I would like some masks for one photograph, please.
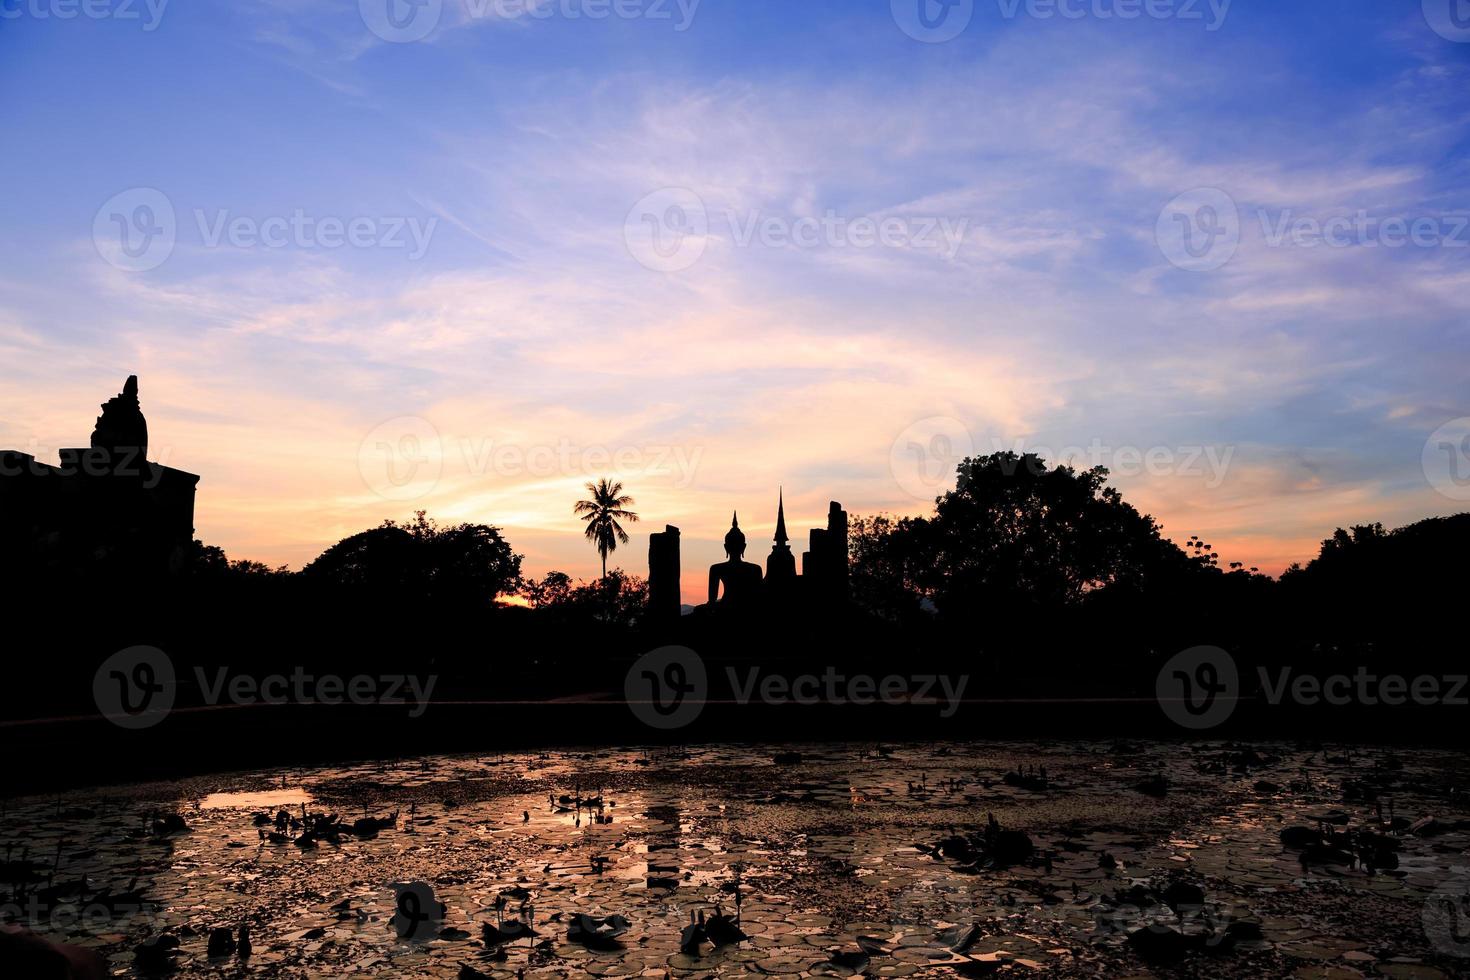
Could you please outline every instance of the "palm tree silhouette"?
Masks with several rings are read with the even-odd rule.
[[[623,495],[621,482],[610,483],[605,477],[595,484],[590,482],[585,486],[591,495],[590,499],[578,501],[574,506],[574,512],[580,515],[587,524],[585,536],[595,544],[602,560],[602,578],[607,579],[606,563],[608,554],[616,550],[619,543],[628,544],[629,536],[619,523],[619,519],[636,522],[640,519],[637,514],[624,508],[635,503],[631,496]]]

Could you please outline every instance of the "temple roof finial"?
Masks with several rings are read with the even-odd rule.
[[[101,405],[102,413],[97,419],[90,441],[92,449],[104,449],[115,455],[140,462],[146,458],[148,444],[147,425],[139,404],[137,375],[129,375],[121,392]]]

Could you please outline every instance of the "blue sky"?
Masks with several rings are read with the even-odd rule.
[[[1073,0],[1062,18],[1043,3],[979,0],[957,37],[929,44],[904,33],[905,0],[771,2],[622,0],[631,16],[587,17],[588,1],[446,0],[422,41],[387,41],[373,33],[387,2],[92,3],[95,16],[62,17],[70,0],[0,0],[0,133],[13,178],[2,225],[0,442],[45,456],[85,438],[98,403],[138,372],[155,444],[169,463],[201,474],[199,535],[238,556],[299,565],[344,534],[412,510],[503,525],[532,570],[595,571],[569,508],[582,481],[605,474],[623,478],[651,530],[671,522],[684,527],[686,579],[717,556],[728,513],[739,507],[760,561],[782,484],[793,527],[817,526],[831,498],[856,511],[921,512],[960,447],[1093,448],[1125,493],[1180,538],[1203,533],[1225,557],[1277,571],[1340,524],[1455,512],[1465,505],[1424,462],[1431,432],[1470,413],[1465,377],[1470,286],[1470,44],[1436,2],[1155,3],[1164,16],[1119,17],[1128,0]],[[137,214],[139,188],[163,195],[174,245],[150,268],[132,268],[106,229]],[[1168,236],[1178,210],[1204,236],[1201,188],[1224,194],[1237,229],[1196,269]],[[637,228],[670,220],[670,201],[704,216],[669,269],[637,239]],[[258,241],[293,218],[361,224],[360,243],[329,248],[330,236],[292,232],[275,248]],[[1388,220],[1419,222],[1422,241],[1387,248],[1378,239]],[[894,242],[864,245],[861,222],[890,220]],[[643,537],[613,562],[643,570]],[[1304,244],[1336,220],[1335,244]],[[925,231],[955,229],[952,249]]]

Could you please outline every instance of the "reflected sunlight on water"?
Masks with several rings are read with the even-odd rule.
[[[171,794],[166,787],[111,788],[9,802],[1,836],[0,896],[10,895],[9,916],[47,934],[104,950],[116,976],[134,976],[133,947],[162,931],[179,938],[177,977],[214,976],[236,965],[209,961],[205,949],[211,929],[249,924],[254,941],[250,977],[390,976],[469,977],[624,975],[790,975],[955,976],[953,968],[1105,975],[1141,970],[1130,939],[1142,926],[1210,936],[1224,923],[1245,920],[1260,933],[1210,960],[1213,975],[1286,975],[1305,963],[1327,968],[1437,952],[1405,925],[1470,849],[1470,812],[1452,787],[1466,784],[1464,759],[1452,753],[1365,750],[1345,759],[1309,747],[1221,744],[1127,746],[1081,742],[906,746],[875,753],[844,745],[802,746],[799,763],[772,761],[785,747],[701,746],[667,753],[620,749],[428,758],[223,776]],[[1279,840],[1287,825],[1309,825],[1331,812],[1398,836],[1406,821],[1433,812],[1440,824],[1433,840],[1403,833],[1398,867],[1369,873],[1354,865],[1308,866]],[[1004,866],[970,867],[933,851],[937,841],[983,833],[990,816],[1034,843],[1033,856]],[[401,941],[392,927],[396,882],[426,883],[446,909],[424,936]],[[627,916],[629,931],[601,950],[568,941],[567,928],[578,913]],[[738,911],[741,942],[681,948],[690,923]],[[1182,880],[1206,896],[1188,917],[1147,897]],[[537,935],[487,947],[480,928],[520,918]],[[1374,802],[1345,803],[1343,786],[1373,788]],[[1446,975],[1418,961],[1416,978]]]
[[[263,809],[274,810],[284,807],[298,808],[302,805],[312,806],[316,801],[306,790],[298,788],[273,791],[224,792],[207,794],[199,803],[199,808],[206,810],[225,809]]]

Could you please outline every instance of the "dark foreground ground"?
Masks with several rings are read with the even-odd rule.
[[[5,914],[51,937],[102,949],[117,976],[144,975],[134,949],[160,934],[178,939],[177,952],[154,965],[182,977],[248,977],[703,976],[1254,976],[1431,978],[1464,975],[1470,952],[1470,766],[1461,752],[1291,743],[1005,742],[886,745],[863,743],[551,751],[244,773],[8,799],[0,826],[0,895],[15,893]],[[567,938],[576,913],[626,916],[626,931],[597,950]],[[425,883],[446,911],[404,922],[393,883]],[[207,956],[211,930],[249,926],[252,955]],[[742,939],[685,933],[691,921],[737,912]],[[537,935],[497,946],[484,941],[482,923],[528,922]],[[375,834],[356,820],[398,816]],[[311,817],[335,812],[337,830]]]

